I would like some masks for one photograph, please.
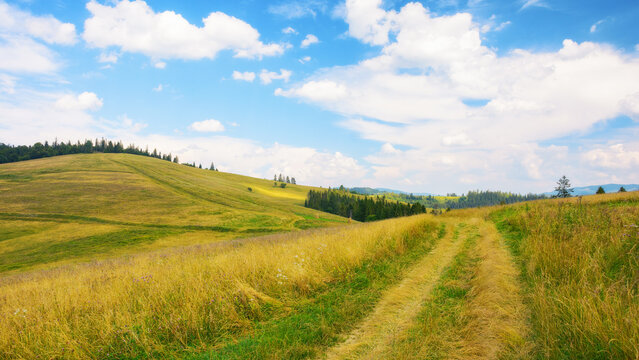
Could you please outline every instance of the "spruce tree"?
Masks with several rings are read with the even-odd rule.
[[[626,190],[622,185],[619,190],[619,192],[626,192]]]
[[[596,194],[605,194],[605,191],[602,186],[599,186],[599,187],[596,192]]]
[[[557,192],[556,193],[553,197],[559,198],[563,198],[572,197],[571,193],[575,191],[572,189],[570,183],[569,179],[567,179],[565,175],[563,177],[558,180],[557,184],[558,186],[553,190]]]

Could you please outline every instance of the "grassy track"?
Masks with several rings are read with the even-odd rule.
[[[506,248],[493,225],[475,217],[471,218],[449,218],[448,223],[457,228],[454,235],[444,240],[427,256],[418,263],[397,286],[389,289],[378,303],[375,309],[344,342],[329,350],[324,357],[330,359],[502,359],[527,358],[531,355],[532,346],[528,340],[529,332],[527,311],[522,301],[518,273]]]
[[[400,283],[386,291],[374,310],[345,341],[327,352],[326,359],[352,359],[356,358],[369,359],[385,358],[388,354],[388,349],[414,320],[422,304],[430,295],[431,290],[443,270],[459,250],[461,243],[457,229],[454,234],[442,239],[434,249],[420,260],[406,275]],[[461,232],[463,238],[465,232]]]

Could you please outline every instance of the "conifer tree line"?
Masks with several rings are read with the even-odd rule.
[[[274,182],[280,182],[290,184],[296,184],[296,180],[294,177],[284,176],[283,176],[280,172],[279,177],[276,173],[273,178]]]
[[[385,196],[356,196],[345,191],[333,190],[330,189],[326,191],[320,191],[310,190],[305,201],[305,207],[327,212],[345,217],[350,217],[355,220],[365,222],[418,214],[426,212],[426,208],[422,205],[418,203],[411,204],[387,200]]]
[[[515,194],[507,192],[495,191],[483,191],[477,190],[475,191],[470,191],[466,194],[454,199],[450,199],[442,201],[431,195],[417,195],[401,193],[402,194],[388,194],[392,197],[411,204],[416,203],[423,204],[426,208],[439,209],[456,209],[496,205],[501,204],[509,204],[518,202],[534,200],[546,198],[546,195],[529,194],[525,195]],[[453,193],[446,195],[453,196],[457,195]],[[355,191],[349,190],[353,193],[360,193]]]
[[[456,200],[448,200],[444,203],[446,208],[454,209],[469,208],[474,207],[489,206],[501,204],[510,204],[519,202],[543,199],[548,198],[544,195],[532,194],[521,195],[498,191],[469,191],[466,195],[462,196]]]
[[[38,142],[33,145],[22,145],[16,146],[0,143],[0,164],[63,155],[89,153],[124,153],[144,156],[156,158],[163,160],[179,163],[178,157],[170,154],[163,154],[155,149],[151,151],[147,148],[143,150],[132,144],[125,147],[121,141],[116,142],[102,138],[102,139],[79,141],[75,143],[54,141],[51,145],[47,140],[44,143]],[[192,164],[188,163],[182,164],[187,166],[197,167],[194,161]],[[217,170],[212,162],[210,170]],[[198,167],[202,168],[201,163]]]

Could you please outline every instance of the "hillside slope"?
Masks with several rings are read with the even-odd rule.
[[[123,254],[170,246],[206,243],[218,240],[341,224],[345,219],[303,207],[303,202],[310,187],[289,184],[286,188],[274,187],[272,181],[194,168],[152,158],[125,154],[78,154],[0,165],[0,272],[27,268],[72,260],[90,259],[106,255]]]

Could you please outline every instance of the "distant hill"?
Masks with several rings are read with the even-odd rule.
[[[343,224],[349,221],[341,217],[303,207],[309,190],[318,188],[289,184],[283,188],[274,185],[273,181],[186,166],[146,156],[95,153],[58,156],[0,165],[0,271],[4,272],[51,265],[55,263],[80,261],[173,246],[209,243],[225,239],[242,238],[272,233]]]
[[[581,187],[574,187],[573,195],[579,196],[582,195],[590,195],[595,194],[599,186],[603,187],[604,191],[607,193],[611,193],[618,192],[622,186],[628,191],[639,191],[639,184],[605,184],[607,185],[593,185]],[[551,196],[556,192],[547,192],[543,194]]]

